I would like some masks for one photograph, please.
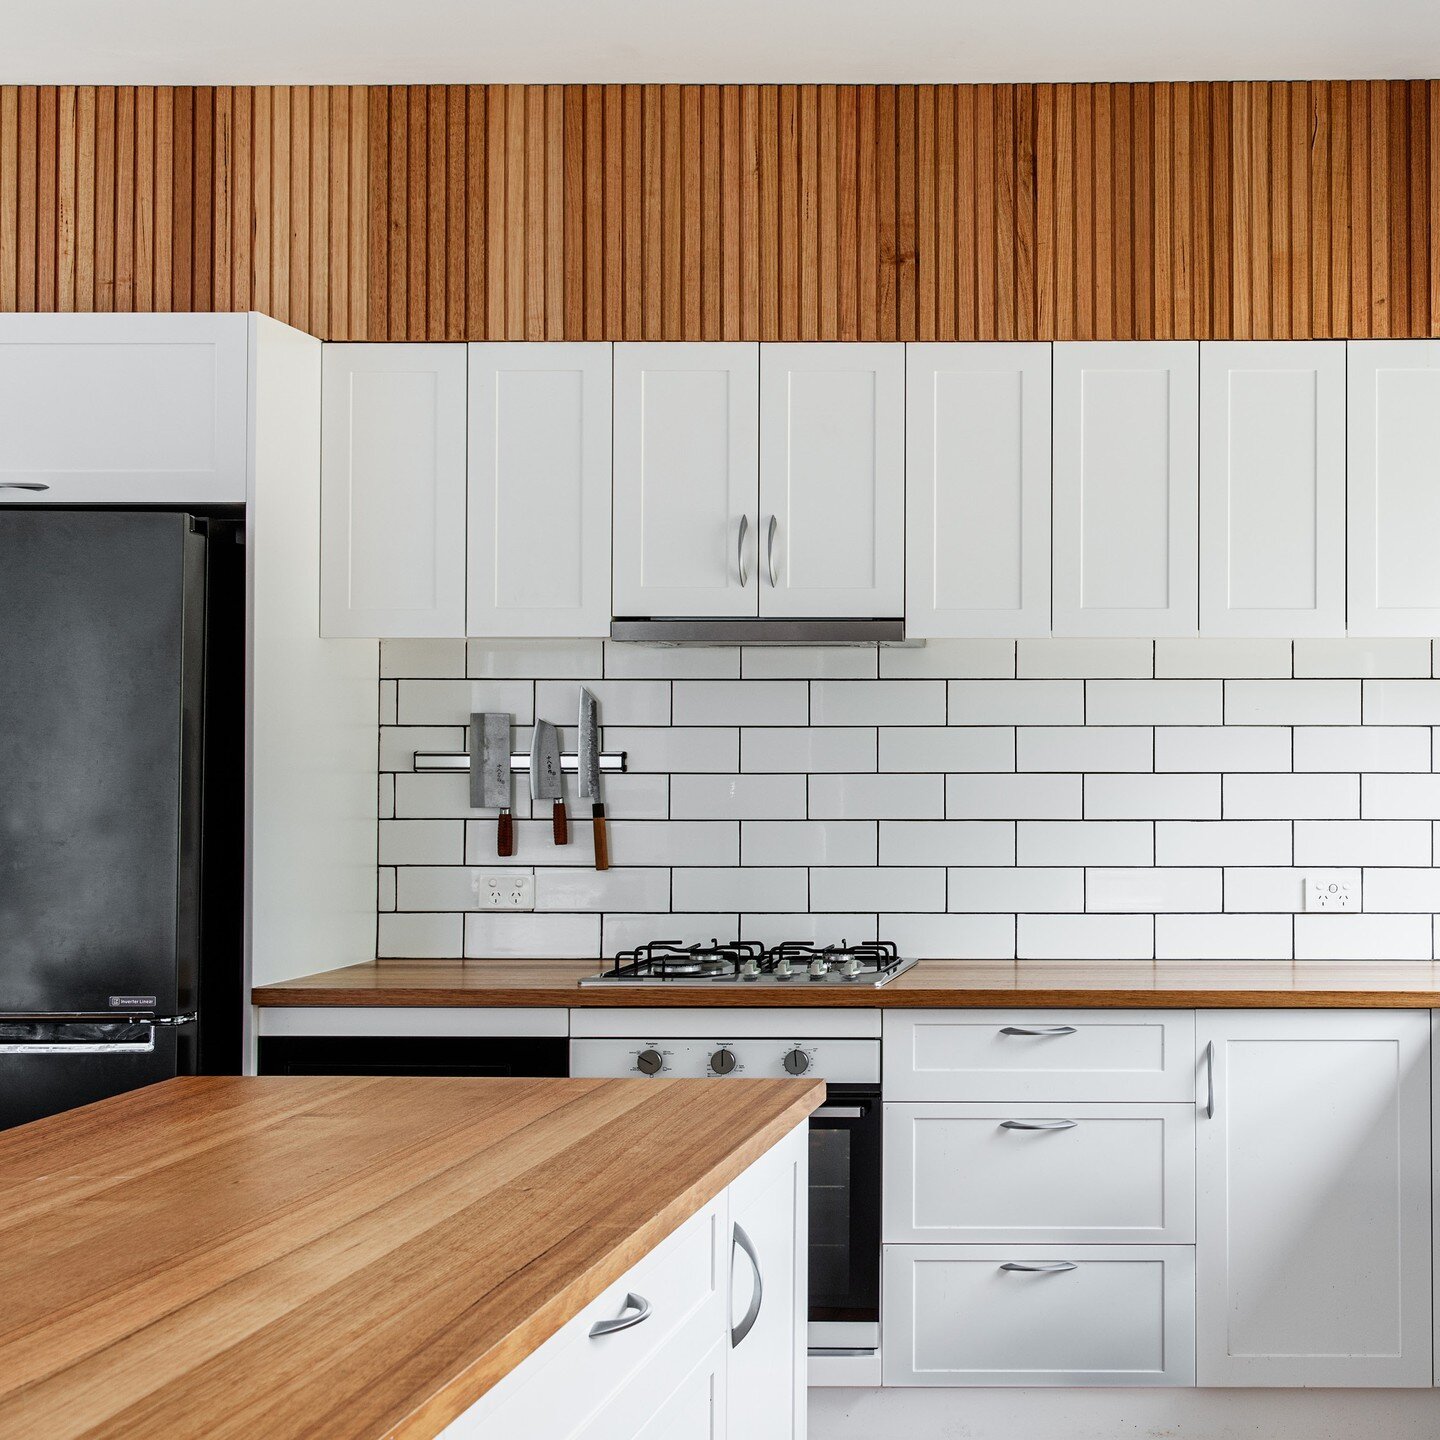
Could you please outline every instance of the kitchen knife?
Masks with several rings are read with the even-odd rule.
[[[585,688],[580,690],[578,763],[580,797],[592,799],[595,866],[596,870],[608,870],[609,866],[605,808],[600,791],[600,739],[595,696]]]
[[[514,837],[511,804],[510,734],[512,717],[505,712],[472,713],[469,731],[471,802],[472,808],[493,808],[498,810],[496,846],[500,858],[514,855]]]
[[[536,801],[552,800],[553,839],[556,845],[568,844],[568,827],[561,770],[558,732],[552,723],[537,720],[534,727],[530,763],[531,798]]]

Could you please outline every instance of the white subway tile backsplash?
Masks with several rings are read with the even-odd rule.
[[[397,724],[398,682],[393,680],[380,680],[378,694],[378,707],[379,723],[383,726]]]
[[[737,934],[739,918],[737,913],[672,913],[662,916],[647,912],[636,914],[606,912],[603,917],[601,954],[609,960],[621,952],[660,939],[683,945],[689,945],[733,938]]]
[[[1363,720],[1366,725],[1425,725],[1440,724],[1440,680],[1377,679],[1363,681]]]
[[[880,938],[876,913],[781,913],[747,912],[740,915],[739,938],[773,945],[779,940],[802,941],[819,944],[873,940]]]
[[[1383,638],[1337,637],[1298,639],[1294,642],[1294,673],[1296,677],[1428,677],[1431,672],[1430,641],[1423,638]]]
[[[674,909],[690,911],[753,910],[776,911],[803,910],[808,908],[808,871],[802,867],[771,867],[750,866],[740,867],[683,869],[674,871]],[[841,908],[823,905],[818,908]]]
[[[943,868],[890,867],[886,868],[815,868],[810,873],[810,904],[818,910],[838,910],[848,907],[875,911],[900,910],[911,912],[944,911],[946,907],[946,872]]]
[[[382,677],[399,678],[464,678],[466,642],[462,639],[432,638],[428,639],[385,639],[380,642],[380,673]]]
[[[553,825],[548,809],[544,818],[515,820],[513,824],[514,854],[508,857],[499,857],[497,850],[497,826],[494,817],[465,822],[465,863],[472,866],[501,867],[517,865],[527,867],[574,866],[593,863],[592,833],[588,807],[583,816],[572,806],[569,816],[569,844],[556,847],[553,838]]]
[[[849,681],[816,680],[810,685],[810,721],[812,725],[944,725],[946,718],[946,691],[943,681],[898,680]]]
[[[814,728],[798,727],[746,728],[741,731],[741,770],[756,773],[842,773],[876,769],[877,733],[874,728]]]
[[[478,908],[478,896],[476,888],[477,872],[466,866],[431,866],[409,865],[400,868],[397,889],[396,908],[401,911],[470,911]],[[497,870],[512,868],[520,869],[507,860]]]
[[[395,775],[382,774],[378,776],[377,819],[382,820],[396,818]]]
[[[473,639],[468,642],[465,674],[474,679],[504,679],[514,678],[599,680],[603,674],[603,642],[597,639]]]
[[[635,773],[731,773],[739,768],[740,730],[732,728],[650,726],[646,727],[606,726],[602,742],[607,750],[627,752],[629,771]]]
[[[511,713],[516,725],[531,725],[535,717],[535,684],[527,680],[407,680],[396,681],[398,688],[397,723],[403,725],[466,725],[472,713],[494,711]],[[577,713],[573,704],[562,717],[546,710],[544,718],[569,719]]]
[[[671,680],[694,679],[734,680],[740,677],[740,647],[659,647],[606,641],[604,645],[604,674],[606,679],[652,679]]]
[[[1415,866],[1431,864],[1431,823],[1424,821],[1380,821],[1363,820],[1346,822],[1302,821],[1294,824],[1294,864],[1298,866]]]
[[[1292,919],[1285,915],[1251,914],[1162,914],[1155,917],[1155,951],[1157,960],[1289,960],[1292,956]]]
[[[1016,770],[1028,772],[1145,772],[1153,769],[1154,733],[1149,727],[1061,726],[1057,727],[1023,727],[1017,730]]]
[[[1367,774],[1360,778],[1361,789],[1360,814],[1366,819],[1440,819],[1440,774],[1410,775]]]
[[[1177,637],[1157,639],[1155,676],[1165,678],[1252,678],[1289,677],[1292,673],[1292,642],[1286,639]]]
[[[740,823],[733,821],[623,821],[609,821],[607,828],[610,855],[614,863],[643,866],[726,866],[740,863]],[[577,828],[583,831],[585,850],[592,850],[590,820],[585,816],[578,826],[571,821],[572,844]],[[583,853],[575,863],[584,863]]]
[[[408,914],[386,913],[378,916],[377,955],[382,958],[453,958],[462,955],[463,939],[463,917],[460,913],[438,914]]]
[[[1013,775],[950,775],[945,782],[945,816],[951,819],[1077,819],[1082,817],[1082,778],[1078,775],[1017,774]]]
[[[809,816],[818,819],[939,819],[945,816],[945,779],[942,775],[860,774],[823,774],[809,777]]]
[[[678,725],[806,725],[809,714],[809,684],[805,681],[682,681],[674,682],[674,723]]]
[[[1069,915],[1023,914],[1017,916],[1017,954],[1019,959],[1062,959],[1095,960],[1152,959],[1154,950],[1154,917],[1150,915]]]
[[[1220,724],[1222,716],[1222,681],[1202,680],[1092,680],[1085,683],[1085,721],[1087,725],[1201,725]]]
[[[1227,725],[1326,725],[1360,723],[1361,681],[1346,679],[1304,680],[1226,680],[1225,685],[1224,720]]]
[[[949,872],[948,909],[953,912],[982,913],[1000,911],[1080,912],[1085,909],[1085,875],[1080,868],[965,867],[953,867]]]
[[[881,864],[890,866],[903,865],[992,866],[1009,865],[1014,858],[1015,824],[1011,821],[884,820],[879,825],[879,856]]]
[[[1201,727],[1160,727],[1155,732],[1155,771],[1160,772],[1266,772],[1291,770],[1293,731],[1287,727],[1232,726],[1205,726]]]
[[[1352,819],[1360,816],[1359,777],[1353,775],[1293,774],[1253,775],[1224,775],[1222,796],[1223,814],[1226,819]]]
[[[948,718],[951,725],[1078,725],[1084,722],[1084,681],[1077,680],[951,680],[948,689]]]
[[[1022,865],[1151,865],[1154,861],[1154,827],[1149,821],[1021,821],[1017,827],[1017,864]]]
[[[644,680],[589,681],[584,684],[561,680],[542,680],[535,683],[535,709],[538,716],[558,725],[577,724],[580,689],[588,689],[596,698],[603,743],[609,726],[637,726],[668,725],[670,721],[670,684],[664,681]]]
[[[396,907],[396,869],[382,866],[378,873],[378,912],[393,912]]]
[[[379,822],[378,841],[378,856],[380,864],[392,866],[461,864],[464,860],[465,826],[463,821],[455,820],[388,820]]]
[[[414,770],[414,755],[416,751],[459,753],[466,749],[466,728],[462,726],[430,727],[411,726],[382,726],[380,730],[379,753],[379,768],[381,772],[409,772]]]
[[[1012,772],[1015,768],[1015,729],[1008,727],[937,726],[884,728],[879,731],[879,768],[882,772],[909,771],[965,772]]]
[[[775,646],[747,647],[742,650],[741,674],[744,679],[801,679],[822,678],[845,679],[878,679],[877,650],[869,647],[823,647]]]
[[[1288,822],[1226,820],[1205,822],[1161,822],[1155,826],[1156,864],[1162,866],[1181,865],[1284,865],[1290,862],[1292,854],[1292,825]]]
[[[1376,912],[1411,912],[1433,914],[1440,911],[1440,869],[1426,867],[1422,868],[1368,868],[1363,873],[1364,909]]]
[[[1018,640],[1017,675],[1021,678],[1046,678],[1151,677],[1154,672],[1154,641],[1138,639],[1089,638],[1033,638]]]
[[[473,818],[486,812],[472,808],[470,802],[469,776],[465,773],[438,773],[398,774],[393,777],[395,801],[395,819],[419,819]],[[530,811],[529,791],[523,781],[514,785],[512,813],[518,818],[528,818]]]
[[[1217,775],[1086,775],[1084,783],[1084,819],[1219,819],[1221,814],[1220,801],[1221,777]]]
[[[1016,954],[1016,916],[1012,914],[907,914],[883,913],[880,917],[880,934],[897,945],[901,954],[923,959],[1011,960]]]
[[[469,958],[598,958],[600,954],[601,915],[597,914],[534,914],[478,912],[464,916],[464,957]]]
[[[556,868],[539,871],[536,876],[536,910],[541,912],[606,911],[668,911],[671,907],[671,871],[666,868],[641,868],[626,865],[623,858],[620,865],[601,872],[592,867]]]
[[[740,774],[736,775],[676,775],[671,777],[670,812],[675,819],[803,819],[806,814],[806,776],[797,774],[773,776]]]
[[[984,678],[1014,678],[1016,671],[1016,642],[1011,639],[962,639],[931,640],[917,644],[879,647],[879,674],[881,678],[928,678],[951,679]]]
[[[1260,867],[1243,866],[1225,868],[1225,910],[1237,912],[1273,912],[1298,913],[1304,911],[1304,882],[1306,870],[1296,867]],[[1359,897],[1361,872],[1356,868],[1332,872],[1348,880]]]
[[[849,865],[874,866],[877,860],[877,824],[872,821],[778,821],[746,820],[741,825],[741,858],[745,865]]]
[[[606,774],[602,778],[603,797],[608,817],[613,820],[665,819],[670,813],[670,787],[692,777],[657,774]],[[591,801],[579,797],[577,776],[572,773],[564,777],[565,796],[570,816],[588,821],[591,814]],[[530,804],[527,785],[525,791],[526,805]]]
[[[1294,728],[1293,767],[1296,772],[1328,771],[1333,772],[1424,772],[1432,769],[1432,733],[1430,727],[1368,726],[1308,726]]]
[[[1089,868],[1085,873],[1085,909],[1090,912],[1198,912],[1219,911],[1222,907],[1222,878],[1220,870],[1210,868],[1118,867],[1114,868]]]
[[[1315,960],[1377,961],[1432,959],[1432,918],[1429,914],[1299,914],[1294,918],[1295,936],[1295,960]]]

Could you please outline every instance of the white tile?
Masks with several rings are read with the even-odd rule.
[[[464,952],[465,958],[598,958],[600,951],[600,933],[601,917],[597,914],[527,914],[482,912],[465,916]]]
[[[1015,730],[1010,727],[937,726],[884,728],[879,731],[879,769],[883,772],[923,771],[948,772],[1012,772],[1015,768]]]
[[[397,723],[398,691],[398,682],[393,680],[380,680],[378,690],[378,716],[380,725],[392,725]]]
[[[949,683],[948,702],[949,723],[955,725],[1078,725],[1084,723],[1084,682],[1077,680],[954,680]]]
[[[668,911],[670,907],[670,870],[663,868],[630,867],[623,856],[620,865],[603,871],[589,867],[540,870],[536,876],[536,910],[540,912],[571,911]]]
[[[1292,922],[1288,915],[1168,914],[1156,916],[1156,958],[1163,960],[1271,960],[1292,958]]]
[[[1298,639],[1294,642],[1294,673],[1296,677],[1428,677],[1431,672],[1430,641],[1423,638],[1383,638],[1337,637]]]
[[[1224,903],[1226,911],[1298,913],[1304,911],[1304,881],[1307,871],[1300,867],[1243,867],[1226,867]],[[1359,895],[1360,872],[1357,868],[1333,872],[1346,877]]]
[[[472,712],[510,712],[516,725],[531,725],[534,719],[534,683],[522,680],[497,681],[429,680],[398,681],[397,723],[404,725],[467,725]]]
[[[1085,720],[1088,725],[1131,725],[1220,724],[1222,717],[1222,681],[1200,680],[1099,680],[1087,682],[1085,688]]]
[[[390,820],[380,822],[378,829],[378,854],[380,863],[388,865],[461,864],[464,859],[464,822],[457,820]]]
[[[790,911],[807,909],[807,870],[797,867],[755,867],[698,868],[675,870],[673,878],[673,906],[678,910],[734,910]]]
[[[1024,914],[1017,916],[1017,955],[1022,959],[1122,960],[1152,958],[1154,921],[1150,915],[1057,915]]]
[[[450,753],[464,753],[466,746],[466,728],[462,726],[428,727],[415,726],[381,726],[379,733],[379,768],[381,772],[409,772],[414,770],[413,756],[417,750]]]
[[[878,676],[877,647],[837,647],[747,646],[742,650],[741,675],[747,679],[799,679],[803,678],[874,679]]]
[[[1412,912],[1433,914],[1440,911],[1440,869],[1426,867],[1422,868],[1369,868],[1364,871],[1363,884],[1364,910],[1377,912]]]
[[[1211,726],[1207,727],[1160,727],[1155,732],[1155,769],[1159,772],[1283,772],[1291,769],[1291,731],[1288,727]]]
[[[748,772],[765,773],[799,773],[852,772],[875,769],[877,753],[877,731],[872,728],[835,728],[777,727],[773,728],[746,728],[741,731],[741,769]]]
[[[817,680],[811,684],[811,724],[819,725],[944,725],[946,720],[946,690],[942,681],[903,680],[841,681]]]
[[[377,811],[377,818],[381,820],[395,818],[396,813],[395,776],[382,773],[378,778]]]
[[[611,857],[629,865],[733,865],[739,863],[739,824],[733,821],[622,821],[607,823],[607,835]],[[591,828],[587,822],[583,827],[588,836]]]
[[[1157,639],[1155,676],[1165,678],[1248,678],[1289,677],[1292,672],[1291,641],[1273,638],[1220,638],[1176,637]]]
[[[583,685],[569,681],[544,680],[536,683],[536,714],[558,725],[577,724],[580,688],[586,688],[596,697],[599,723],[602,728],[602,746],[608,746],[606,731],[609,726],[635,726],[666,725],[670,723],[670,686],[668,682],[648,680],[592,681]]]
[[[1085,777],[1084,819],[1218,819],[1220,815],[1220,777],[1215,775],[1093,775]]]
[[[942,868],[891,867],[887,868],[815,868],[810,873],[810,904],[818,910],[839,910],[846,907],[878,911],[895,910],[911,912],[944,911],[946,907],[946,871]]]
[[[740,915],[740,938],[773,945],[784,941],[802,941],[814,944],[830,944],[845,941],[856,942],[880,938],[876,913],[775,913],[755,912]]]
[[[466,642],[462,639],[431,638],[427,639],[385,639],[380,642],[380,676],[385,677],[418,678],[464,678]]]
[[[1360,719],[1361,681],[1345,679],[1305,680],[1234,680],[1225,682],[1224,720],[1226,724],[1279,725],[1357,724]]]
[[[687,727],[641,727],[611,726],[605,731],[604,744],[609,751],[627,751],[629,773],[699,773],[732,772],[739,768],[739,731],[733,728]]]
[[[741,826],[741,853],[744,865],[875,865],[877,861],[877,824],[873,821],[778,821],[746,820]]]
[[[377,953],[381,958],[459,958],[463,951],[463,917],[459,914],[400,914],[389,913],[378,916]]]
[[[392,867],[381,867],[378,872],[377,901],[378,912],[393,912],[396,907],[396,870]]]
[[[1290,863],[1292,852],[1292,826],[1288,821],[1226,821],[1201,822],[1161,822],[1155,826],[1156,861],[1157,865],[1284,865]]]
[[[1431,770],[1431,731],[1429,727],[1370,726],[1343,726],[1339,727],[1295,727],[1293,767],[1296,772],[1329,771],[1413,772]]]
[[[649,942],[663,939],[683,946],[717,940],[725,942],[738,935],[738,914],[674,913],[663,915],[651,913],[630,914],[610,912],[603,915],[602,926],[603,957],[614,958],[621,950],[630,950]]]
[[[395,818],[407,819],[473,818],[483,814],[494,816],[495,812],[473,808],[470,803],[469,774],[441,773],[400,774],[393,777],[395,789]],[[529,789],[521,783],[514,785],[512,793],[512,814],[517,818],[528,818],[530,813]]]
[[[496,869],[511,865],[533,867],[582,866],[593,863],[592,829],[588,804],[583,814],[572,804],[568,816],[568,844],[561,846],[554,845],[553,826],[548,807],[543,818],[517,820],[513,825],[514,855],[500,858],[496,851],[497,829],[494,818],[468,821],[465,826],[466,842],[465,864]],[[615,853],[615,826],[611,823],[611,850]],[[634,857],[626,855],[626,861],[635,864]]]
[[[740,674],[740,647],[709,647],[653,646],[604,642],[604,674],[606,679],[738,679]]]
[[[674,684],[674,723],[678,725],[805,725],[809,714],[809,686],[807,681],[679,681]]]
[[[471,678],[488,679],[520,678],[598,680],[603,676],[603,642],[597,639],[474,639],[468,642],[466,672]]]
[[[968,959],[1005,960],[1014,958],[1016,916],[1009,914],[973,914],[917,915],[887,913],[880,916],[880,934],[896,944],[903,956],[925,959]]]
[[[1018,641],[1017,675],[1021,678],[1151,677],[1153,673],[1153,641],[1139,639],[1090,638],[1032,638]]]
[[[399,868],[397,891],[397,908],[401,911],[468,911],[478,908],[476,884],[478,872],[466,866],[431,866],[410,865]],[[525,869],[507,861],[494,867],[496,872]]]
[[[1432,917],[1428,915],[1349,914],[1298,914],[1295,919],[1295,959],[1300,960],[1331,960],[1374,961],[1428,959],[1432,957]]]
[[[608,818],[612,820],[632,820],[665,819],[670,813],[670,787],[688,777],[657,774],[607,774],[603,775],[602,790]],[[565,796],[570,816],[589,819],[592,803],[589,799],[581,799],[578,793],[578,777],[573,773],[565,776]],[[528,788],[525,801],[529,805]]]
[[[1086,871],[1084,908],[1090,912],[1156,913],[1161,912],[1205,912],[1221,910],[1221,873],[1220,869],[1156,868],[1091,868]]]
[[[1423,725],[1440,724],[1440,680],[1382,680],[1364,681],[1363,719],[1365,724],[1392,725]]]
[[[1017,826],[1017,857],[1019,865],[1084,865],[1088,864],[1149,865],[1154,860],[1153,825],[1147,821],[1026,821]]]
[[[1223,777],[1222,812],[1226,819],[1353,819],[1359,817],[1359,777],[1353,775],[1305,773],[1301,774],[1231,775]]]
[[[806,814],[806,778],[802,775],[677,775],[671,778],[671,815],[678,819],[747,819],[752,818],[803,819]]]
[[[1361,778],[1361,814],[1366,820],[1397,819],[1440,819],[1440,774],[1406,775],[1367,774]]]
[[[1009,866],[1014,856],[1014,824],[1010,821],[921,821],[887,820],[880,823],[880,862],[885,865],[974,865]]]
[[[985,913],[998,911],[1023,912],[1078,912],[1084,909],[1084,872],[1078,868],[994,868],[965,866],[949,870],[948,909],[955,912]]]
[[[940,775],[864,774],[827,774],[811,776],[809,782],[809,816],[819,819],[942,819],[945,813],[945,780]]]
[[[1082,781],[1079,775],[1028,774],[1024,775],[950,775],[945,780],[945,815],[951,819],[1077,819],[1082,817]]]
[[[1016,671],[1016,646],[1013,640],[985,639],[961,639],[930,640],[911,646],[882,646],[879,650],[879,673],[882,678],[1014,678]]]
[[[1431,864],[1431,823],[1423,821],[1352,821],[1348,822],[1298,822],[1294,828],[1294,863],[1299,866],[1415,866]]]
[[[1078,771],[1116,772],[1149,772],[1152,768],[1154,732],[1149,727],[1062,726],[1058,727],[1022,727],[1017,730],[1017,769],[1021,771],[1067,772]]]

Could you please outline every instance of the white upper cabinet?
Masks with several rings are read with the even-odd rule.
[[[906,413],[907,527],[906,633],[913,638],[1046,635],[1050,631],[1051,347],[1048,343],[950,344],[907,345]]]
[[[759,346],[748,343],[617,343],[614,348],[614,398],[613,613],[618,616],[728,617],[758,615],[760,579],[756,569],[758,444]]]
[[[324,350],[321,479],[321,634],[327,636],[463,636],[465,631],[466,503],[466,347],[442,344],[329,344]]]
[[[780,617],[900,617],[904,612],[905,356],[902,344],[762,344],[761,348],[759,534],[761,615]]]
[[[1216,636],[1282,636],[1343,635],[1345,628],[1345,346],[1343,342],[1208,342],[1201,344],[1201,631]]]
[[[1435,541],[1440,532],[1440,340],[1354,341],[1348,344],[1348,625],[1351,632],[1364,635],[1440,635],[1440,565],[1436,564]]]
[[[247,488],[248,316],[241,314],[11,314],[0,317],[0,504],[162,504],[245,503]]]
[[[1054,347],[1054,633],[1069,636],[1168,636],[1194,633],[1197,628],[1197,528],[1199,360],[1196,342],[1057,343]]]
[[[469,348],[469,490],[467,566],[467,634],[474,636],[604,636],[610,624],[611,344],[603,343],[472,344]]]

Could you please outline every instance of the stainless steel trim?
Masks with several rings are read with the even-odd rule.
[[[44,492],[49,490],[50,486],[46,483],[9,481],[11,482],[0,482],[0,490],[13,490],[35,492]]]
[[[1077,1122],[1066,1119],[1040,1121],[1008,1120],[1001,1122],[999,1128],[1027,1131],[1059,1131],[1077,1127]]]
[[[999,1268],[1003,1271],[1051,1274],[1072,1271],[1079,1267],[1074,1263],[1066,1261],[1025,1263],[1021,1262],[1005,1262]]]
[[[742,514],[738,527],[737,540],[737,570],[741,589],[748,586],[748,571],[745,564],[745,544],[749,526],[749,519],[748,514]]]
[[[1215,1114],[1214,1063],[1214,1041],[1209,1041],[1206,1046],[1207,1086],[1207,1099],[1205,1109],[1206,1119],[1213,1119]]]
[[[433,752],[416,751],[413,758],[415,772],[446,772],[467,773],[470,769],[469,753]],[[600,770],[610,773],[628,773],[628,751],[601,753],[600,758]],[[531,768],[530,754],[517,752],[510,755],[511,772],[528,774]],[[560,756],[561,771],[565,773],[577,773],[579,769],[579,757],[573,753]]]
[[[759,644],[845,646],[904,643],[904,619],[878,619],[689,618],[685,617],[627,618],[612,619],[609,636],[612,642],[657,645],[710,645]]]
[[[825,1105],[812,1112],[811,1119],[824,1118],[863,1118],[867,1112],[865,1107],[859,1106]]]
[[[1051,1026],[1021,1026],[1011,1025],[1000,1028],[999,1034],[1010,1036],[1042,1037],[1049,1036],[1062,1036],[1076,1033],[1076,1027],[1067,1025]]]
[[[778,516],[772,513],[769,519],[767,530],[767,566],[771,588],[778,588],[778,583],[775,565],[775,540],[778,527]]]
[[[102,1054],[153,1053],[155,1046],[155,1026],[160,1022],[148,1020],[131,1022],[149,1027],[146,1040],[66,1043],[55,1041],[0,1041],[0,1055],[71,1054],[93,1055]]]
[[[839,1358],[872,1358],[875,1353],[875,1347],[830,1347],[808,1346],[807,1353],[808,1357]]]
[[[190,1012],[172,1016],[148,1018],[138,1022],[155,1026],[172,1027],[178,1027],[193,1023],[198,1020],[198,1012]]]
[[[633,1292],[626,1295],[620,1315],[614,1318],[595,1322],[589,1330],[589,1338],[596,1338],[628,1329],[640,1324],[649,1317],[652,1309],[648,1300]],[[632,1315],[625,1312],[635,1311]]]
[[[732,1223],[732,1269],[734,1248],[740,1248],[750,1261],[753,1270],[755,1283],[749,1305],[738,1326],[734,1326],[731,1331],[731,1344],[734,1349],[745,1340],[758,1318],[763,1298],[763,1280],[760,1265],[753,1244],[738,1221]]]

